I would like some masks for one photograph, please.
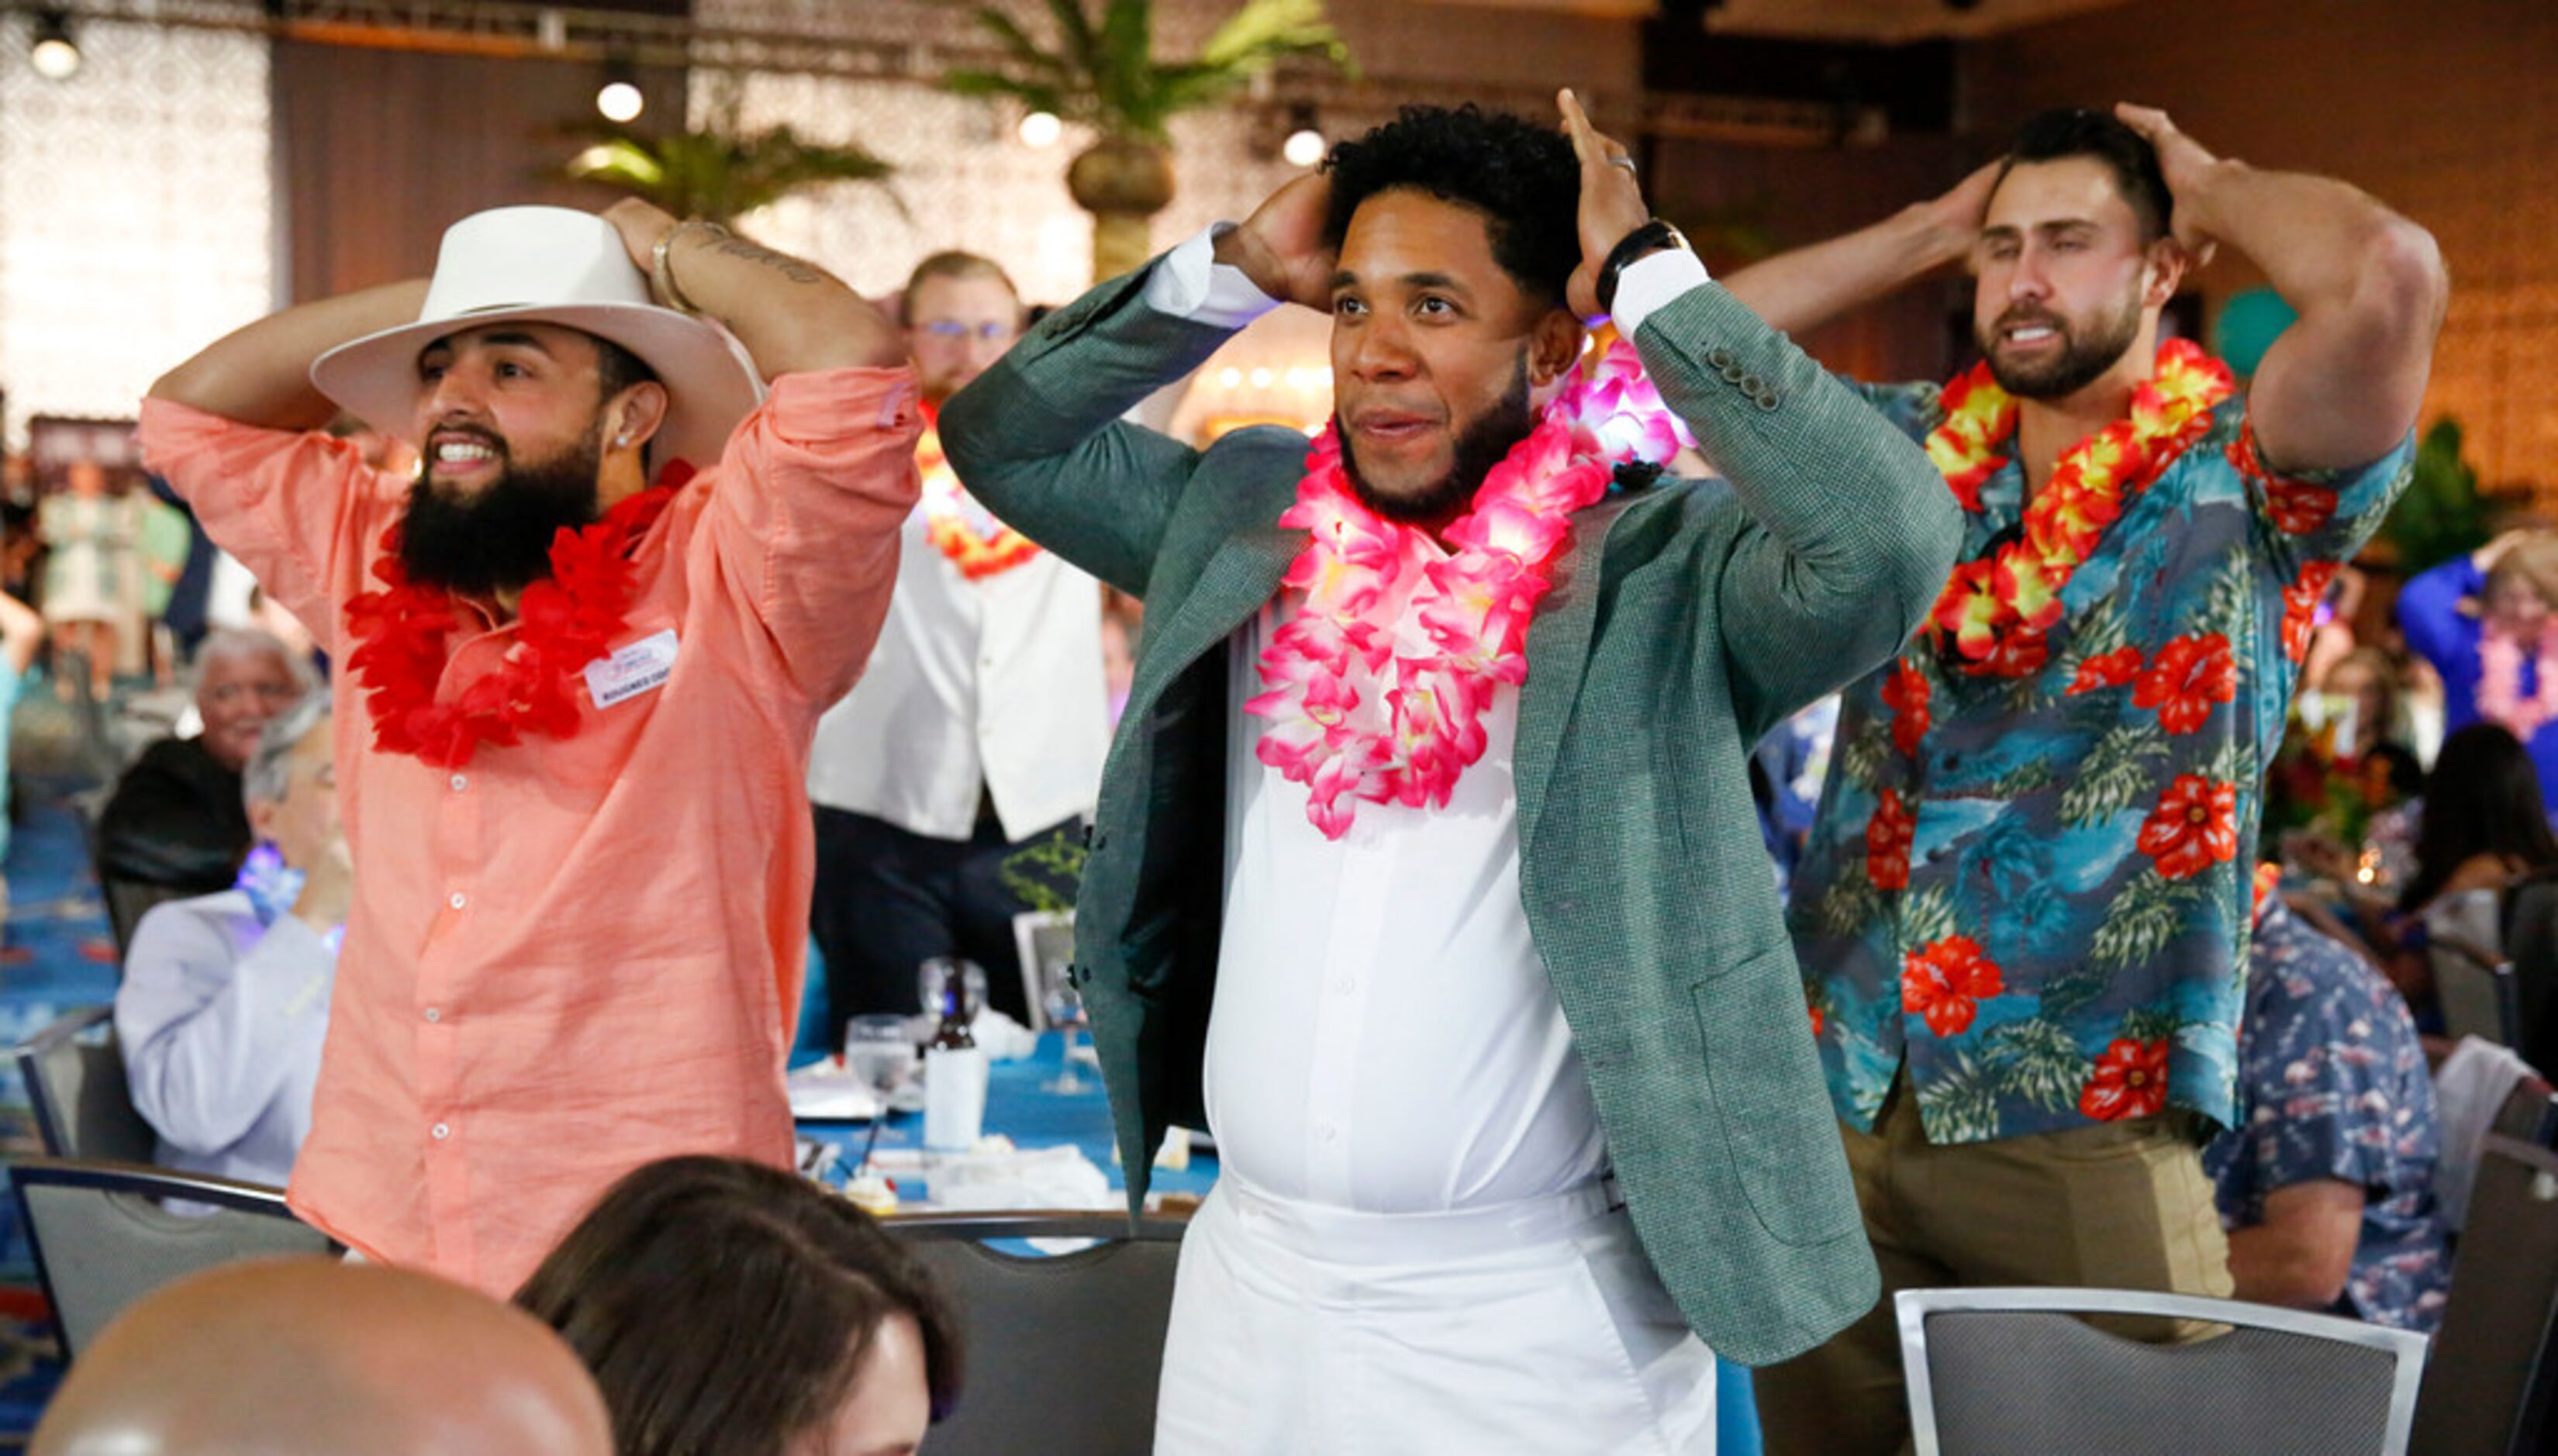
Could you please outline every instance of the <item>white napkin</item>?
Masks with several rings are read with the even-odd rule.
[[[2441,1148],[2434,1180],[2435,1198],[2446,1227],[2456,1231],[2465,1227],[2468,1202],[2483,1153],[2483,1143],[2506,1097],[2531,1069],[2509,1049],[2467,1036],[2434,1075]]]
[[[866,1082],[829,1057],[787,1074],[785,1081],[790,1108],[794,1117],[822,1120],[867,1120],[879,1115],[879,1100]]]
[[[1000,1011],[989,1007],[981,1009],[969,1027],[978,1047],[985,1051],[990,1061],[1021,1060],[1032,1055],[1037,1045],[1039,1034]]]
[[[989,1137],[968,1153],[922,1156],[905,1149],[884,1150],[873,1159],[893,1176],[909,1158],[927,1181],[930,1205],[956,1211],[989,1211],[1019,1209],[1103,1209],[1119,1207],[1123,1200],[1111,1190],[1103,1171],[1072,1145],[1020,1150],[1001,1137]]]

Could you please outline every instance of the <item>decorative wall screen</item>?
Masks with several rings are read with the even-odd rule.
[[[30,414],[129,417],[152,379],[212,340],[269,311],[273,296],[269,76],[265,39],[221,31],[90,21],[79,26],[82,68],[66,82],[43,79],[28,65],[30,17],[21,12],[0,18],[0,385],[7,387],[7,436],[20,444]]]
[[[966,248],[1003,263],[1029,302],[1058,304],[1078,296],[1091,281],[1090,218],[1067,196],[1064,174],[1088,137],[1072,128],[1056,145],[1036,150],[1018,140],[1009,109],[910,82],[768,74],[737,77],[696,71],[691,91],[694,124],[710,125],[735,94],[738,125],[754,129],[784,123],[815,140],[858,143],[899,168],[884,185],[844,185],[783,202],[741,220],[744,228],[776,247],[816,258],[869,297],[897,290],[917,260],[943,248]],[[1274,155],[1256,156],[1255,116],[1219,109],[1175,120],[1174,163],[1179,186],[1173,204],[1154,219],[1154,240],[1164,248],[1219,218],[1237,219],[1296,171]]]

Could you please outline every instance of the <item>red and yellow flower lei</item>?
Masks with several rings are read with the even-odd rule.
[[[2153,378],[2137,387],[2129,416],[2093,433],[2066,452],[2022,516],[2022,537],[2005,542],[1983,559],[1958,563],[1930,616],[1934,629],[1947,636],[1970,675],[2022,677],[2039,670],[2048,658],[2047,636],[2062,615],[2061,593],[2122,510],[2210,426],[2210,410],[2235,388],[2229,369],[2189,340],[2173,340],[2160,349]],[[2018,405],[1991,377],[1986,362],[1948,384],[1941,395],[1946,420],[1925,441],[1926,451],[1967,512],[1981,513],[1980,487],[2003,465],[2018,423]]]
[[[479,678],[450,702],[436,698],[460,620],[451,591],[410,582],[398,555],[398,524],[386,528],[371,573],[382,588],[352,598],[345,609],[349,637],[356,644],[346,662],[365,693],[379,751],[413,756],[436,768],[463,768],[483,743],[510,747],[528,736],[569,738],[580,724],[574,677],[624,634],[637,574],[629,553],[673,499],[692,469],[680,462],[668,466],[656,486],[623,500],[591,526],[557,532],[549,553],[551,576],[526,586],[519,602],[517,631],[497,669]]]
[[[966,497],[954,471],[948,465],[937,436],[937,410],[925,406],[925,428],[919,442],[917,456],[922,483],[927,540],[969,581],[977,581],[1003,573],[1040,555],[1041,547],[1001,522]]]
[[[1550,589],[1550,566],[1569,538],[1573,512],[1606,497],[1616,465],[1633,460],[1665,465],[1681,446],[1680,434],[1628,346],[1618,343],[1549,406],[1535,429],[1487,475],[1467,513],[1441,533],[1458,554],[1445,557],[1423,528],[1383,519],[1358,501],[1345,474],[1338,437],[1330,426],[1314,441],[1295,503],[1278,523],[1312,532],[1282,583],[1303,601],[1260,655],[1258,669],[1269,690],[1247,701],[1243,710],[1270,720],[1255,756],[1310,791],[1307,817],[1331,840],[1349,832],[1359,801],[1444,808],[1459,778],[1489,747],[1482,719],[1499,685],[1525,682],[1525,638],[1538,600]],[[1397,650],[1396,627],[1413,620],[1432,646],[1426,651]]]

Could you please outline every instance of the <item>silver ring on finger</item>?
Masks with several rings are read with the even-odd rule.
[[[1631,177],[1637,174],[1636,164],[1631,156],[1616,156],[1608,159],[1608,165],[1625,170]]]

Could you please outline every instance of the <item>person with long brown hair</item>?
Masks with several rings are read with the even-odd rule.
[[[679,1156],[644,1165],[615,1184],[514,1294],[513,1302],[561,1333],[602,1387],[621,1456],[775,1456],[807,1450],[868,1456],[905,1456],[921,1443],[926,1424],[949,1411],[960,1386],[963,1356],[953,1316],[927,1271],[858,1207],[795,1175],[733,1157]]]
[[[2558,866],[2558,840],[2542,807],[2544,786],[2531,756],[2513,734],[2495,723],[2473,723],[2449,736],[2428,777],[2414,850],[2415,869],[2395,899],[2360,888],[2347,866],[2336,862],[2319,866],[2345,888],[2358,932],[2404,994],[2419,1007],[2431,996],[2432,980],[2423,946],[2427,937],[2450,935],[2489,952],[2501,951],[2500,913],[2503,890],[2532,871]]]

